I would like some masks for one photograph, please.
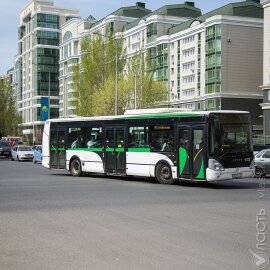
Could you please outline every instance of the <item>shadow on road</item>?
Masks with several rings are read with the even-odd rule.
[[[269,181],[270,177],[260,178],[253,178],[253,182],[245,181],[245,179],[233,180],[229,180],[213,182],[199,182],[184,180],[179,180],[172,186],[208,189],[224,190],[251,189],[255,189],[255,190],[259,189],[259,184],[265,184],[265,189],[270,188],[270,183]],[[137,177],[131,177],[109,176],[97,174],[85,174],[78,178],[83,179],[89,178],[90,180],[92,177],[96,178],[105,179],[103,178],[113,181],[118,181],[133,182],[149,184],[159,184],[155,178]],[[67,177],[68,176],[76,181],[77,177],[74,177],[68,172],[63,171],[58,173],[50,173],[49,176]]]

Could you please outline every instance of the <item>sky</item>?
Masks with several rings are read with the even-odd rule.
[[[14,64],[14,58],[17,53],[17,31],[19,23],[19,13],[31,0],[0,0],[0,75],[4,75]],[[165,5],[183,3],[187,0],[116,0],[54,0],[54,5],[58,7],[73,8],[78,9],[82,18],[87,18],[90,14],[97,19],[101,19],[121,7],[128,6],[133,6],[137,1],[146,3],[146,9],[155,10]],[[230,3],[237,2],[241,2],[241,0],[216,0],[212,1],[206,0],[194,0],[195,6],[201,9],[203,14]]]

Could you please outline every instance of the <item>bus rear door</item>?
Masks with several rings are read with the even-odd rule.
[[[109,174],[118,174],[122,175],[126,173],[126,149],[125,144],[126,146],[125,139],[125,127],[121,126],[109,126],[111,127],[106,127],[105,132],[105,172]]]
[[[178,177],[183,179],[204,180],[205,178],[206,156],[205,158],[206,140],[205,129],[204,125],[184,125],[178,127]]]
[[[66,167],[66,130],[63,128],[53,128],[51,129],[50,146],[50,161],[51,159],[50,167],[54,169],[65,169]]]

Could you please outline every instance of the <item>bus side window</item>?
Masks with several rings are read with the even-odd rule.
[[[148,132],[148,127],[129,127],[128,142],[128,147],[133,148],[145,148],[149,147],[148,137],[149,131]]]
[[[151,136],[150,143],[151,149],[152,151],[163,152],[170,152],[174,150],[174,139],[173,141],[174,135],[173,130],[173,126],[167,126],[163,125],[165,126],[155,126],[151,127]]]
[[[69,128],[68,131],[68,148],[83,148],[84,146],[84,140],[83,133],[81,128]]]
[[[87,128],[85,134],[85,139],[86,147],[89,148],[97,148],[101,147],[102,139],[102,128],[100,127],[93,127],[91,128]]]

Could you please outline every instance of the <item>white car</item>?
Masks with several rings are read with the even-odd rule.
[[[270,149],[265,149],[256,154],[254,159],[255,171],[255,175],[258,176],[263,176],[267,174],[270,174]]]
[[[26,160],[33,160],[33,151],[31,147],[29,146],[16,146],[12,148],[11,155],[11,159],[14,160],[19,160],[17,161]]]

